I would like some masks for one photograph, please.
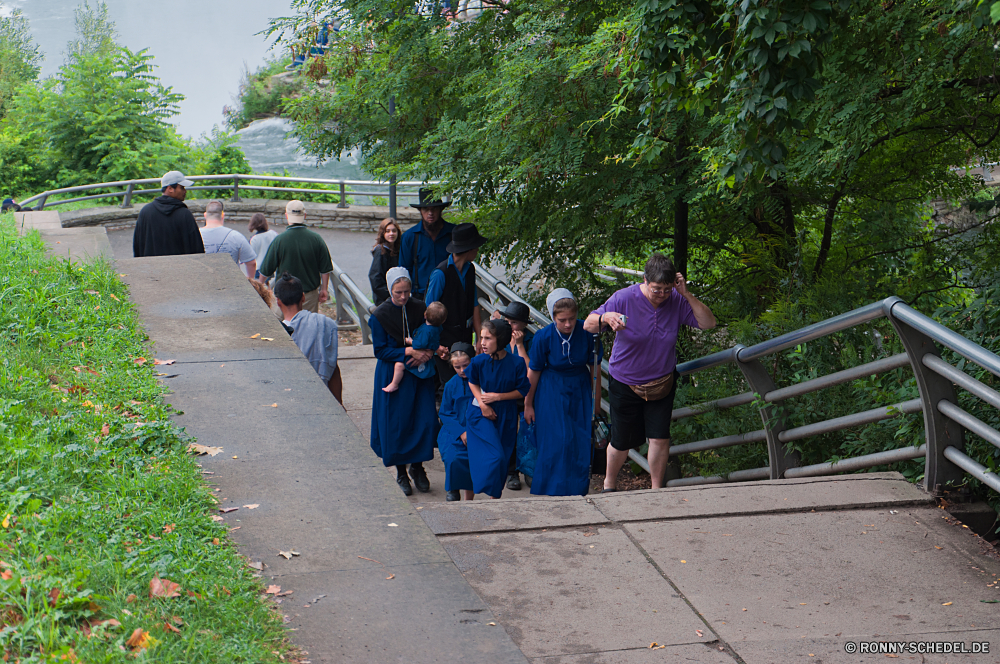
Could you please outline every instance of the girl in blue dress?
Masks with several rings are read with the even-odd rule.
[[[553,322],[535,334],[530,355],[529,377],[531,388],[525,403],[525,421],[536,423],[537,457],[531,489],[531,494],[557,496],[587,495],[589,488],[592,457],[591,424],[594,410],[591,376],[595,337],[583,329],[583,321],[577,319],[578,305],[572,293],[566,289],[556,289],[548,297],[546,303]]]
[[[431,489],[422,463],[433,459],[434,446],[438,431],[438,421],[435,404],[435,381],[433,377],[421,379],[408,371],[404,372],[398,390],[389,393],[382,390],[393,380],[395,362],[405,362],[411,366],[428,362],[434,355],[433,351],[406,347],[405,341],[423,318],[425,308],[422,302],[410,298],[411,286],[408,270],[396,266],[387,272],[387,281],[391,298],[375,309],[369,320],[375,358],[379,359],[375,367],[370,446],[386,467],[395,466],[397,470],[397,482],[406,496],[412,495],[411,478],[419,491],[426,494]]]
[[[457,501],[463,497],[467,500],[473,500],[474,495],[468,455],[466,427],[468,407],[473,398],[468,379],[465,372],[476,352],[472,345],[462,342],[457,342],[451,346],[451,364],[456,373],[445,385],[439,415],[442,425],[437,439],[441,458],[445,465],[446,477],[446,501]]]
[[[501,496],[507,474],[508,461],[514,450],[517,432],[517,401],[528,393],[530,386],[524,361],[512,355],[505,350],[511,340],[512,331],[509,323],[502,319],[485,321],[481,330],[482,353],[474,358],[466,372],[469,379],[469,386],[474,398],[467,410],[467,438],[470,467],[474,490],[497,499]]]

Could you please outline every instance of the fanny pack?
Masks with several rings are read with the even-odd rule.
[[[655,401],[666,397],[670,392],[674,383],[674,373],[673,372],[663,377],[647,383],[637,386],[629,385],[635,394],[646,401]]]

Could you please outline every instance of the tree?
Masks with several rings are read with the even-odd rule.
[[[18,88],[26,82],[36,79],[39,73],[42,56],[38,48],[31,39],[29,23],[19,9],[5,10],[0,1],[0,118],[2,118]]]
[[[89,4],[89,0],[85,0],[75,9],[75,26],[77,38],[67,44],[66,60],[67,65],[79,57],[101,53],[108,53],[114,50],[117,45],[118,34],[114,21],[110,18],[108,5],[103,0],[99,1],[92,9]]]

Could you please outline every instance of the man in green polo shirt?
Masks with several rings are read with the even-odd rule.
[[[333,268],[328,246],[319,234],[305,227],[305,208],[300,200],[292,200],[286,206],[285,215],[289,227],[274,239],[263,262],[259,267],[259,281],[264,284],[268,278],[287,272],[301,281],[305,296],[304,309],[318,314],[318,304],[328,300],[328,290],[329,278]]]

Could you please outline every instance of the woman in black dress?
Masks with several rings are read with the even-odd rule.
[[[386,274],[389,269],[398,265],[401,240],[401,230],[395,219],[387,218],[380,223],[377,240],[372,250],[373,259],[369,273],[369,278],[374,302],[376,307],[390,298],[389,290],[386,283]]]

